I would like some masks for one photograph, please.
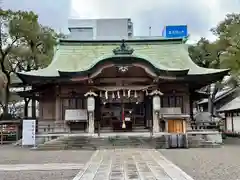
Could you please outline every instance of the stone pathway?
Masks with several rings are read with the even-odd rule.
[[[84,168],[84,164],[70,163],[50,163],[46,164],[11,164],[0,164],[0,172],[3,171],[35,171],[39,170],[43,171],[52,170],[77,170],[82,169]]]
[[[180,169],[172,163],[163,157],[161,153],[153,149],[116,149],[114,150],[97,150],[93,155],[90,160],[86,165],[84,169],[77,174],[72,180],[100,180],[104,179],[109,180],[194,180]]]

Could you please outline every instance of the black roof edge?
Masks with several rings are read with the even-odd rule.
[[[231,94],[237,90],[238,88],[239,87],[235,87],[230,89],[228,89],[230,90],[226,92],[220,96],[215,99],[214,103],[218,101]]]
[[[167,39],[163,38],[164,39],[158,38],[160,39],[124,39],[125,42],[179,42],[183,43],[184,38],[165,38]],[[59,43],[65,43],[63,42],[68,43],[120,43],[123,41],[121,40],[77,40],[63,39],[59,39]]]

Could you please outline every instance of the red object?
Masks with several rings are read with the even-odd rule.
[[[122,121],[126,120],[125,119],[124,109],[123,108],[122,115]]]

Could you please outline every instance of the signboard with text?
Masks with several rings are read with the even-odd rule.
[[[65,112],[65,120],[68,121],[87,121],[88,117],[87,109],[66,109]]]
[[[183,38],[188,36],[188,32],[187,25],[168,25],[170,26],[165,26],[162,33],[162,36],[168,38]]]
[[[23,147],[25,145],[31,145],[35,146],[36,136],[36,120],[23,120],[23,124],[22,139],[22,143]]]

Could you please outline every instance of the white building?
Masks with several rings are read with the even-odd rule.
[[[80,40],[102,40],[107,39],[105,40],[114,39],[112,40],[121,39],[127,39],[132,37],[133,35],[133,24],[130,18],[123,18],[121,19],[69,19],[68,24],[68,28],[70,32],[69,39]]]

